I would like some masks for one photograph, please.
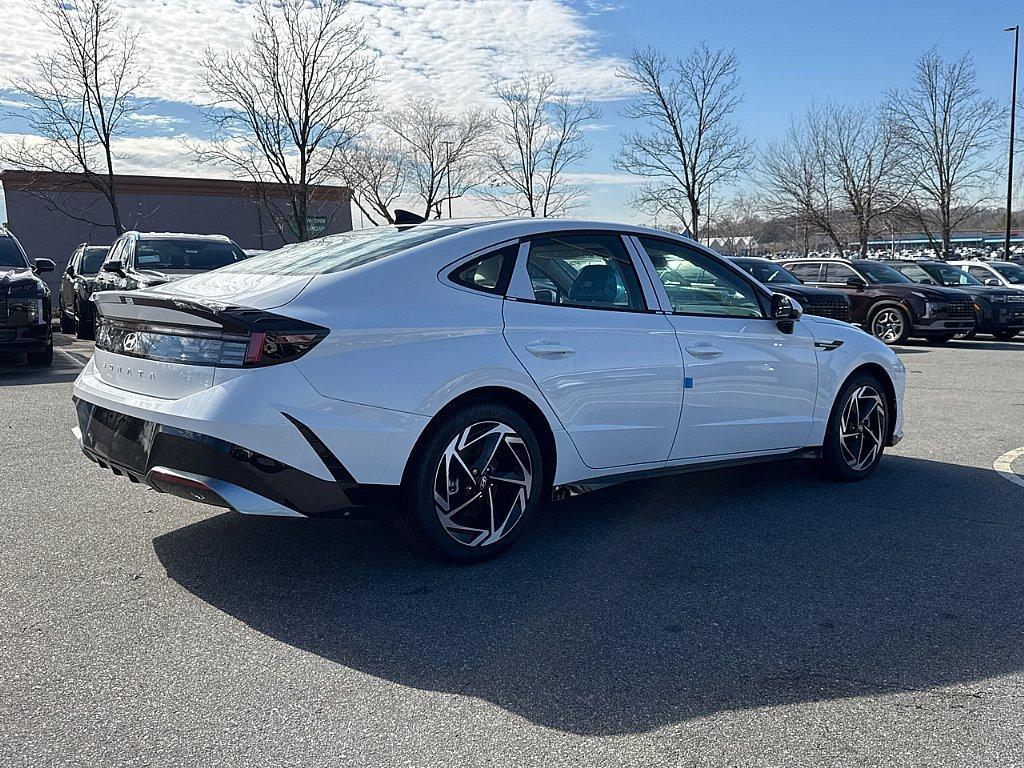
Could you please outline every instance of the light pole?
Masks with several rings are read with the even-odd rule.
[[[1010,252],[1011,218],[1012,212],[1014,145],[1015,141],[1015,124],[1019,36],[1020,26],[1016,25],[1003,31],[1014,31],[1015,37],[1012,83],[1009,144],[1008,155],[1008,172],[1006,218],[1006,222],[1004,246],[1004,259],[1009,259]]]
[[[446,147],[446,165],[447,187],[448,204],[449,214],[449,219],[453,219],[452,210],[452,199],[451,176],[451,151],[452,141],[445,141],[443,142]]]

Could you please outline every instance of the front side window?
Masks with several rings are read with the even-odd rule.
[[[1024,267],[1014,264],[997,264],[992,267],[1011,284],[1016,285],[1024,285]]]
[[[800,284],[799,280],[792,274],[781,266],[765,261],[739,261],[735,264],[764,284]]]
[[[589,308],[628,310],[644,310],[645,306],[638,278],[620,236],[607,234],[569,235],[543,237],[531,241],[527,263],[527,270],[532,284],[535,300],[542,303]]]
[[[998,280],[993,274],[992,275],[986,267],[976,266],[969,266],[967,269],[970,275],[972,275],[984,284],[990,280]]]
[[[851,278],[858,278],[859,276],[855,270],[846,264],[838,263],[827,263],[825,266],[825,274],[824,281],[829,284],[846,285]]]
[[[79,259],[79,265],[78,269],[79,273],[86,275],[94,275],[98,272],[108,253],[109,248],[100,246],[90,246],[85,248]]]
[[[134,265],[136,269],[164,271],[202,271],[215,269],[246,260],[244,253],[233,243],[192,239],[141,239],[136,242]]]
[[[650,258],[656,273],[664,286],[675,313],[684,314],[747,317],[762,317],[763,313],[754,288],[725,266],[702,254],[676,243],[652,238],[640,237],[640,242]]]
[[[790,273],[803,282],[818,282],[821,267],[819,263],[805,263],[791,264],[787,267]]]
[[[465,287],[489,293],[504,294],[507,287],[518,249],[518,245],[511,245],[497,251],[478,257],[467,263],[460,266],[448,275],[451,281]]]
[[[911,280],[898,271],[887,265],[875,263],[863,262],[858,262],[859,269],[869,283],[875,284],[894,283],[910,283]]]
[[[970,285],[980,285],[981,283],[974,277],[957,267],[947,264],[935,264],[929,266],[928,271],[935,278],[943,285],[947,286]]]

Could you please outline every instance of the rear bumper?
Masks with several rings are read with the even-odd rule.
[[[110,410],[75,397],[79,425],[75,432],[81,448],[88,458],[119,475],[158,491],[248,514],[284,516],[335,517],[377,516],[393,506],[397,498],[397,486],[359,484],[349,476],[334,480],[324,480],[269,457],[218,438],[146,420]]]

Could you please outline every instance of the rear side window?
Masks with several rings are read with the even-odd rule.
[[[511,245],[496,251],[486,254],[460,266],[448,275],[452,282],[468,288],[484,292],[503,295],[507,289],[518,250],[519,245]]]
[[[634,268],[620,237],[616,235],[600,234],[589,235],[581,234],[545,237],[531,241],[527,265],[535,300],[541,303],[591,308],[627,310],[644,310],[645,306],[641,288]]]
[[[815,282],[819,280],[820,264],[816,263],[808,263],[806,264],[795,263],[787,265],[788,271],[800,280],[806,282]]]

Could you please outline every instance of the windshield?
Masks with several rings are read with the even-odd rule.
[[[930,273],[920,266],[916,264],[909,264],[905,265],[901,265],[896,269],[914,282],[922,284],[930,284],[935,285],[937,282]]]
[[[795,276],[782,267],[769,262],[755,261],[739,261],[735,264],[764,284],[802,284]]]
[[[1014,285],[1024,285],[1024,267],[1014,264],[992,264],[991,266],[1010,283]]]
[[[936,264],[928,266],[928,272],[945,286],[974,285],[982,285],[981,281],[977,279],[963,270],[951,265],[945,264]]]
[[[255,274],[314,275],[336,272],[360,266],[460,231],[462,227],[428,226],[396,227],[389,226],[370,228],[289,245],[268,253],[249,258],[245,263],[228,267],[225,271],[242,272]]]
[[[28,265],[23,254],[13,239],[13,238],[4,236],[0,238],[0,269],[21,268],[28,268]]]
[[[864,275],[868,282],[876,284],[883,283],[908,283],[912,282],[909,278],[890,266],[870,262],[860,261],[856,263],[857,269]]]
[[[183,239],[146,239],[137,241],[135,253],[135,268],[144,270],[171,271],[181,270],[200,271],[211,270],[245,260],[244,254],[234,243],[181,238]]]
[[[85,249],[80,262],[79,270],[80,274],[89,275],[97,274],[105,258],[109,251],[109,247],[103,246],[90,246]]]

